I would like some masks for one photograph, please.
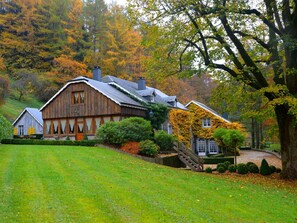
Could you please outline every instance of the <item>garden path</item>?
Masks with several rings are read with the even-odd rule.
[[[253,162],[259,166],[261,165],[261,161],[265,158],[267,161],[269,165],[273,165],[279,168],[281,168],[281,159],[272,154],[264,152],[251,150],[241,150],[240,152],[240,156],[237,157],[237,163],[242,163]]]

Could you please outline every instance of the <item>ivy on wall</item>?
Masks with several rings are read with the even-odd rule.
[[[233,122],[228,123],[221,118],[202,108],[194,104],[190,104],[188,108],[189,111],[180,110],[176,109],[172,109],[169,114],[169,120],[172,126],[173,134],[177,137],[179,141],[184,142],[188,146],[190,145],[190,141],[193,136],[200,138],[209,139],[213,138],[213,134],[216,129],[219,128],[235,129],[242,130],[243,126],[239,123]],[[211,119],[211,127],[202,127],[202,119],[209,118]]]

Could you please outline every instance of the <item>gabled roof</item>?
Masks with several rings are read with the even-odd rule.
[[[184,106],[187,107],[191,104],[193,103],[194,104],[200,107],[205,110],[206,110],[216,116],[228,123],[230,123],[230,121],[224,118],[212,109],[207,106],[204,104],[200,102],[193,100],[191,101]]]
[[[84,83],[86,84],[95,90],[106,96],[117,104],[121,106],[131,107],[135,107],[141,109],[145,109],[140,103],[134,100],[122,92],[111,86],[110,84],[98,81],[88,78],[81,76],[67,82],[67,84],[62,87],[46,104],[44,104],[40,110],[41,111],[52,101],[66,88],[70,85],[73,84],[80,83]]]
[[[27,107],[28,108],[25,108],[22,112],[15,120],[12,124],[13,125],[26,113],[24,112],[28,112],[42,127],[43,125],[42,113],[38,110],[40,109],[35,108],[31,108]]]

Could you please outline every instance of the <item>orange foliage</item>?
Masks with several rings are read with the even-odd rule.
[[[63,84],[67,81],[79,76],[90,76],[90,74],[87,69],[87,67],[85,64],[75,61],[68,57],[62,54],[59,58],[55,58],[54,61],[54,70],[48,73],[52,78],[53,81],[58,84]]]
[[[5,70],[6,68],[4,61],[4,60],[1,56],[0,59],[0,70]]]
[[[139,152],[139,142],[129,142],[127,143],[119,149],[121,150],[128,153],[133,154],[138,154]]]

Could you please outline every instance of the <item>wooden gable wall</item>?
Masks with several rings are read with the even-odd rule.
[[[52,101],[43,109],[42,114],[43,119],[63,118],[68,117],[77,117],[105,115],[121,115],[121,107],[113,101],[91,87],[84,83],[73,83],[68,86]],[[84,91],[84,103],[74,104],[73,101],[73,92],[79,92]]]

